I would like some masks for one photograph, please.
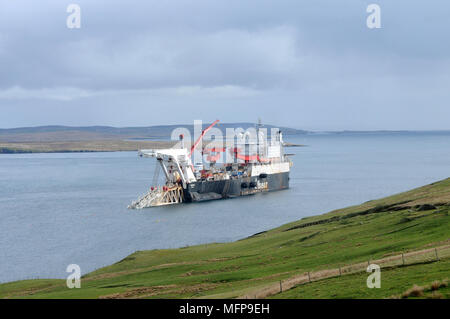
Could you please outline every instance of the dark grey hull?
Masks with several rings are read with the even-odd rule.
[[[186,189],[184,191],[184,202],[194,202],[243,196],[263,192],[275,191],[289,188],[289,172],[283,172],[285,173],[269,174],[261,174],[260,176],[250,177],[240,177],[235,179],[215,181],[199,181],[188,184]]]

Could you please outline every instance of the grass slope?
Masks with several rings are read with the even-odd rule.
[[[0,297],[7,298],[217,298],[232,298],[279,280],[308,271],[332,268],[345,264],[356,263],[450,242],[450,178],[411,191],[321,215],[307,218],[231,243],[220,243],[165,250],[139,251],[114,264],[83,276],[81,289],[68,289],[65,285],[65,280],[33,280],[13,282],[0,285]],[[450,264],[445,260],[437,263],[411,266],[382,272],[382,289],[364,289],[367,274],[343,276],[300,286],[275,297],[306,298],[339,297],[345,298],[386,297],[403,292],[414,284],[423,284],[450,277]]]
[[[406,267],[394,268],[381,271],[381,289],[368,289],[366,285],[368,273],[361,273],[314,282],[294,288],[270,297],[271,298],[293,298],[297,299],[306,298],[330,298],[334,299],[339,298],[398,298],[404,292],[416,285],[422,287],[428,285],[437,280],[441,281],[450,278],[450,260],[448,259],[442,261],[428,264],[413,265]],[[450,298],[450,291],[449,286],[439,289],[439,291],[443,298]],[[433,297],[432,292],[424,293],[424,297]]]
[[[169,139],[173,130],[181,127],[187,129],[194,137],[194,126],[191,124],[182,124],[178,125],[161,125],[145,127],[120,127],[98,126],[77,127],[61,126],[51,126],[29,127],[6,129],[0,129],[0,142],[12,142],[16,143],[23,142],[27,143],[32,142],[57,142],[80,141],[105,140],[142,139]],[[255,123],[219,123],[219,128],[225,133],[227,128],[235,129],[240,128],[246,129],[255,126]],[[307,131],[284,127],[278,127],[287,135],[306,134]],[[272,128],[276,128],[276,126],[265,124],[264,126],[270,134]],[[203,123],[203,130],[211,124],[209,123]]]
[[[171,147],[175,144],[174,142],[156,141],[138,141],[116,140],[95,140],[91,141],[77,141],[55,142],[34,142],[12,143],[0,143],[0,154],[29,153],[48,153],[87,152],[101,152],[124,151],[136,151],[140,149],[163,148],[167,148]]]

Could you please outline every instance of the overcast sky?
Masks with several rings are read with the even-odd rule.
[[[141,1],[83,0],[0,0],[0,128],[57,124],[76,125],[144,126],[160,124],[186,124],[198,119],[208,122],[219,119],[223,122],[255,122],[259,116],[266,123],[313,130],[450,129],[450,0],[413,1],[309,0],[278,1],[253,0]],[[375,2],[381,6],[381,29],[370,29],[366,26],[367,6]],[[67,6],[72,3],[80,4],[81,12],[81,29],[67,29]]]

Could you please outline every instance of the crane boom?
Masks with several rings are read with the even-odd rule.
[[[200,136],[195,142],[192,146],[190,152],[189,156],[191,157],[195,149],[198,145],[206,133],[215,125],[220,121],[218,120],[216,120],[209,126],[204,130],[202,132]]]

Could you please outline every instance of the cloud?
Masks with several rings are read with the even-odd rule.
[[[93,94],[91,92],[77,88],[64,87],[54,88],[29,89],[25,89],[21,87],[16,86],[4,90],[0,90],[0,99],[11,100],[41,99],[45,99],[63,101],[68,101],[84,97],[92,96]]]
[[[4,88],[13,85],[19,85],[31,88],[41,88],[57,86],[65,86],[96,90],[115,89],[142,89],[184,86],[220,86],[231,85],[255,88],[278,86],[282,82],[293,77],[302,62],[298,55],[294,29],[286,26],[280,26],[256,31],[238,30],[223,30],[215,32],[189,32],[182,34],[143,34],[133,35],[119,41],[101,37],[97,38],[87,37],[73,41],[65,41],[51,44],[45,49],[38,48],[31,53],[19,52],[19,55],[24,54],[20,63],[12,61],[3,67],[14,77],[2,78],[0,83]],[[9,59],[16,59],[11,52]]]
[[[447,103],[449,98],[450,46],[448,39],[450,5],[446,2],[425,5],[405,0],[379,0],[382,18],[382,29],[370,30],[365,26],[367,2],[348,0],[319,0],[309,1],[287,0],[212,1],[206,0],[147,1],[131,0],[125,3],[113,0],[78,0],[82,14],[81,30],[67,29],[66,24],[68,2],[45,0],[17,0],[0,2],[0,111],[8,110],[8,118],[0,116],[0,126],[16,126],[52,123],[81,125],[88,122],[92,124],[127,125],[164,123],[168,119],[185,123],[201,116],[216,118],[221,114],[223,121],[235,121],[232,110],[238,111],[240,120],[254,120],[255,115],[278,121],[279,125],[347,128],[386,128],[386,118],[394,114],[389,123],[418,123],[423,127],[436,127],[436,118],[449,113]],[[360,113],[357,123],[348,115],[348,109]],[[411,109],[407,114],[391,111],[402,110]]]
[[[165,92],[169,96],[175,94],[180,96],[184,96],[206,98],[216,98],[220,99],[225,98],[244,98],[253,97],[257,95],[261,94],[261,92],[256,90],[238,86],[232,85],[222,85],[224,86],[209,87],[191,86],[187,86],[171,89]]]
[[[184,86],[169,88],[114,90],[100,90],[96,91],[90,90],[84,90],[74,87],[64,87],[33,89],[26,89],[17,86],[2,90],[0,90],[0,100],[17,100],[38,99],[43,100],[70,101],[88,97],[112,95],[118,96],[123,95],[130,95],[137,94],[151,96],[161,96],[169,97],[173,96],[197,98],[214,98],[218,99],[241,98],[252,97],[261,93],[257,90],[231,85],[225,85],[221,86],[208,87],[194,86]]]

